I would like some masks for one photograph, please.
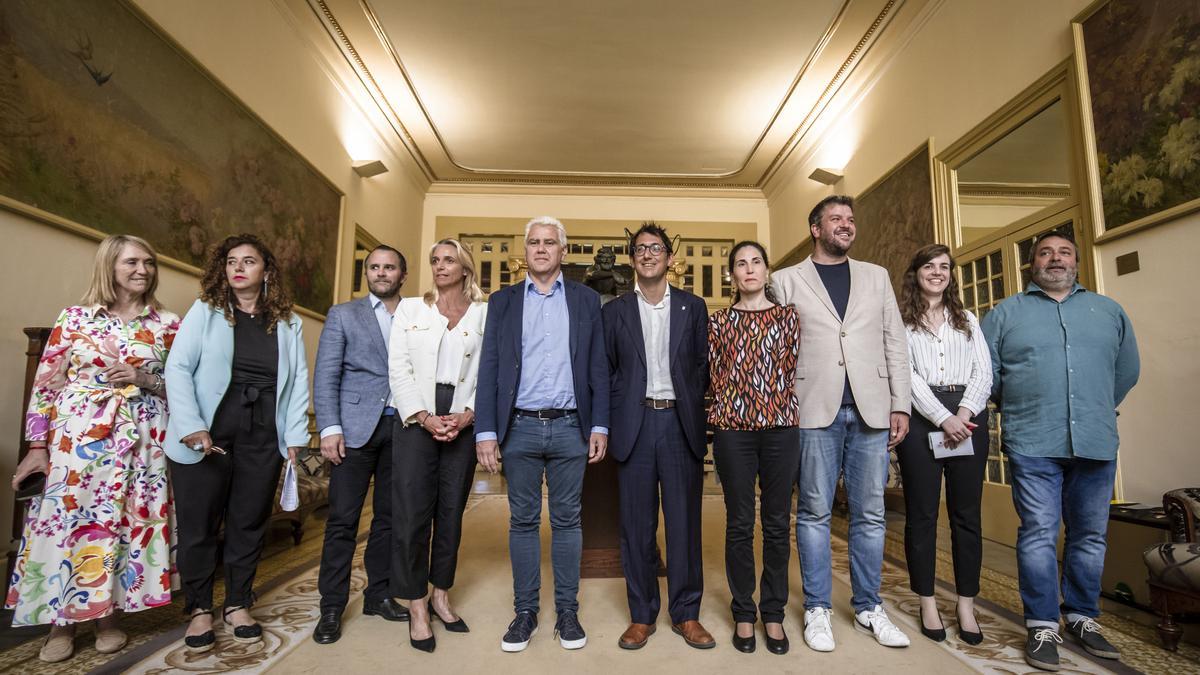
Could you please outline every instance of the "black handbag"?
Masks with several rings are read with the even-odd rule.
[[[46,474],[41,472],[36,472],[25,477],[19,484],[15,494],[16,501],[25,501],[42,495],[45,489]]]

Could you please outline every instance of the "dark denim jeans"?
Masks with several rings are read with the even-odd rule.
[[[1027,626],[1059,626],[1059,615],[1099,616],[1099,598],[1106,545],[1106,534],[1117,462],[1074,458],[1031,457],[1009,453],[1014,506],[1020,519],[1017,541],[1019,587]],[[1057,544],[1060,522],[1066,526],[1061,577],[1062,606],[1059,606],[1060,589]]]
[[[581,499],[588,449],[581,434],[579,416],[571,414],[555,419],[543,420],[532,417],[516,416],[509,430],[501,453],[508,489],[510,512],[509,545],[513,576],[515,610],[538,612],[540,584],[540,533],[543,472],[547,483],[552,539],[551,557],[554,576],[556,612],[577,611],[582,541],[581,518]]]
[[[830,524],[833,503],[839,475],[843,476],[849,502],[849,556],[852,592],[851,602],[855,612],[868,610],[881,603],[879,594],[885,540],[884,495],[889,463],[887,444],[888,431],[867,427],[854,405],[843,405],[830,426],[822,429],[800,429],[799,497],[797,503],[796,535],[801,567],[806,610],[818,607],[831,608],[832,574]]]

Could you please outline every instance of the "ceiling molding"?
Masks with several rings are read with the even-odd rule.
[[[719,190],[752,191],[761,196],[763,187],[775,176],[858,67],[906,0],[844,0],[792,79],[763,131],[758,134],[739,169],[716,174],[475,169],[456,161],[377,14],[366,0],[289,0],[306,4],[387,124],[386,131],[396,136],[433,186],[459,185],[476,191],[491,186],[527,185],[543,189],[589,186],[615,190],[648,187],[689,191]]]

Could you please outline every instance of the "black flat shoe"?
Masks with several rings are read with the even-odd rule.
[[[431,619],[441,621],[445,629],[450,632],[457,633],[469,633],[470,631],[469,627],[461,617],[453,622],[446,622],[435,610],[432,614]]]
[[[203,653],[211,650],[215,645],[215,631],[211,629],[204,633],[192,636],[185,636],[185,646],[188,652],[193,653]],[[213,615],[212,610],[197,610],[192,613],[192,617],[202,614]]]
[[[363,609],[363,614],[370,616],[379,616],[389,621],[397,621],[401,622],[409,620],[409,610],[391,598],[386,598],[379,601],[364,600]]]
[[[961,618],[959,618],[959,627],[958,636],[961,641],[969,645],[973,646],[981,644],[983,640],[983,636],[982,632],[972,632],[964,630],[962,626]],[[978,626],[978,620],[976,616],[976,623]]]
[[[927,638],[935,642],[941,642],[945,640],[946,636],[946,631],[943,624],[943,627],[935,629],[930,629],[926,627],[923,618],[923,609],[919,609],[919,620],[921,633]],[[940,614],[939,616],[939,622],[941,622]]]
[[[743,653],[753,653],[756,649],[756,639],[753,635],[745,638],[738,636],[735,629],[731,641],[735,649]]]
[[[262,638],[262,628],[260,624],[256,622],[248,625],[233,625],[229,620],[229,615],[234,612],[244,608],[239,606],[237,607],[226,608],[223,612],[223,620],[232,627],[234,640],[239,643],[250,644],[259,642]]]
[[[341,636],[341,610],[331,610],[322,613],[313,634],[313,640],[319,644],[330,644],[336,642]]]
[[[766,634],[766,644],[768,651],[774,654],[781,655],[788,653],[790,647],[790,643],[785,632],[784,635],[781,639],[775,639]]]

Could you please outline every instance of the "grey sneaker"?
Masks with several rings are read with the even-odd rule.
[[[537,618],[535,613],[531,611],[519,611],[511,623],[502,639],[501,649],[506,652],[519,652],[524,650],[533,636],[537,631]]]
[[[1044,626],[1028,627],[1028,636],[1025,648],[1025,659],[1028,664],[1041,670],[1056,671],[1060,670],[1060,663],[1057,646],[1063,642],[1056,629]]]
[[[1120,659],[1120,651],[1102,636],[1099,625],[1093,618],[1085,618],[1072,622],[1067,622],[1068,631],[1084,648],[1088,653],[1101,658]]]
[[[570,611],[565,611],[559,614],[555,627],[555,633],[564,649],[573,650],[583,648],[587,641],[586,635],[578,619],[576,612]]]

